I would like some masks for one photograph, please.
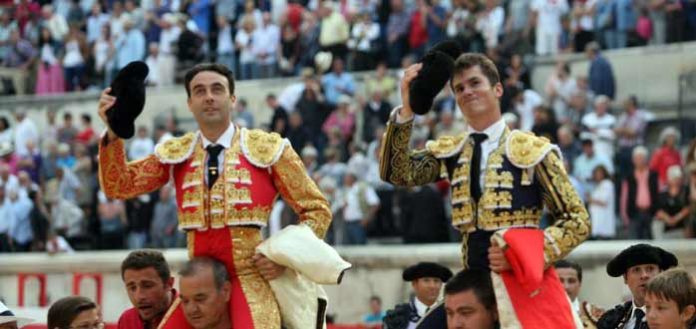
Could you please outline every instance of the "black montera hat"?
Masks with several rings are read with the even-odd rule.
[[[145,80],[149,71],[148,67],[143,61],[135,61],[130,63],[118,72],[116,78],[112,81],[110,94],[116,97],[116,101],[112,108],[107,113],[109,126],[118,137],[125,139],[131,138],[135,132],[135,120],[142,111],[145,103]]]
[[[675,255],[661,248],[646,244],[638,244],[629,247],[621,252],[608,263],[606,269],[608,274],[613,277],[618,277],[624,275],[628,269],[634,266],[646,264],[656,264],[662,271],[678,265],[678,261]]]
[[[463,52],[456,42],[448,40],[439,43],[429,50],[426,54],[420,61],[422,65],[417,77],[412,81],[409,87],[409,103],[414,113],[422,115],[426,113],[431,109],[434,99],[447,83],[451,77],[454,66],[454,61]]]
[[[405,269],[402,274],[403,281],[412,281],[421,278],[427,277],[431,277],[440,278],[444,282],[448,281],[453,275],[451,270],[439,264],[431,262],[421,262]]]

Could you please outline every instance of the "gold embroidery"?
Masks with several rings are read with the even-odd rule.
[[[177,296],[168,309],[158,326],[157,329],[163,328],[163,327],[167,322],[169,319],[179,306],[181,301],[179,297]]]
[[[281,321],[280,314],[277,302],[268,282],[264,280],[254,266],[252,260],[256,247],[262,240],[261,234],[259,228],[243,227],[230,228],[230,232],[233,248],[233,258],[235,270],[239,279],[242,289],[251,313],[255,328],[262,329],[280,329]]]
[[[165,163],[179,163],[186,160],[190,155],[194,147],[194,143],[197,141],[198,133],[188,133],[183,136],[172,138],[161,144],[158,144],[155,148],[155,153],[160,160]]]
[[[472,202],[468,202],[458,206],[452,206],[452,225],[457,228],[461,231],[465,231],[469,228],[468,224],[473,224],[474,212],[474,207]]]
[[[499,173],[493,170],[490,170],[486,173],[485,180],[486,187],[497,188],[506,188],[511,189],[513,186],[513,176],[511,172],[507,171],[503,171]]]
[[[290,147],[286,147],[277,163],[272,168],[273,181],[284,200],[299,216],[299,222],[311,227],[314,232],[319,238],[323,238],[331,222],[332,217],[328,202],[316,185],[314,181],[308,176],[305,168],[301,160],[295,151]]]
[[[503,148],[498,148],[497,150],[490,154],[490,155],[488,159],[487,168],[498,169],[502,168],[503,164]]]
[[[226,177],[226,182],[231,183],[239,183],[249,185],[251,185],[251,174],[249,170],[245,168],[241,168],[237,169],[232,165],[228,165],[225,175]]]
[[[162,163],[153,155],[147,157],[133,162],[127,163],[125,154],[124,143],[122,139],[116,139],[105,145],[102,141],[99,146],[99,181],[101,188],[108,197],[118,199],[127,199],[135,197],[141,194],[148,193],[159,188],[169,180],[170,172],[170,165]]]
[[[380,161],[380,177],[384,180],[398,186],[411,186],[427,184],[436,181],[440,176],[440,163],[438,159],[426,150],[421,150],[409,152],[409,143],[412,125],[412,121],[402,124],[395,124],[389,121],[384,137],[383,146]]]
[[[455,136],[445,136],[441,137],[434,141],[430,141],[426,144],[426,148],[434,157],[439,158],[445,158],[453,156],[459,153],[467,136],[466,134]]]
[[[453,176],[451,182],[452,186],[458,184],[462,182],[467,182],[463,184],[468,186],[469,174],[470,176],[469,170],[469,166],[459,166],[454,169]]]
[[[471,202],[471,200],[468,193],[469,193],[468,188],[466,188],[465,184],[457,186],[456,186],[452,188],[452,202],[451,200],[452,205],[455,205],[463,203],[467,203]]]
[[[560,159],[555,153],[551,151],[543,160],[540,166],[536,166],[536,174],[542,188],[542,198],[549,211],[551,216],[554,220],[553,225],[545,229],[545,256],[548,264],[564,257],[573,249],[589,236],[590,230],[589,216],[585,207],[574,188],[570,182]]]
[[[279,157],[286,145],[286,140],[276,133],[275,132],[269,133],[256,129],[249,130],[243,127],[241,132],[242,136],[241,140],[243,152],[249,161],[256,166],[265,168],[275,163]]]
[[[532,133],[516,130],[511,132],[507,140],[507,155],[511,163],[520,168],[528,168],[538,164],[547,153],[553,149],[557,149],[544,137],[540,137],[536,136]]]
[[[524,210],[506,211],[501,211],[483,210],[477,224],[478,228],[489,231],[503,228],[516,227],[538,227],[539,221],[541,217],[542,213],[541,209],[522,209]]]
[[[507,191],[500,191],[498,192],[490,192],[486,193],[481,197],[480,204],[484,210],[495,209],[508,209],[512,207],[512,194]]]
[[[271,206],[261,207],[263,206],[257,206],[251,208],[231,209],[227,216],[226,224],[231,226],[238,225],[248,225],[252,224],[261,226],[265,226],[267,222],[271,212]]]

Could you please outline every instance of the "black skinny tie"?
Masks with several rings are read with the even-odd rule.
[[[211,188],[215,182],[219,175],[218,160],[218,156],[224,148],[222,145],[210,145],[206,148],[209,154],[208,161],[208,187]]]
[[[471,194],[477,204],[482,194],[480,183],[480,173],[482,149],[481,145],[484,140],[488,137],[486,134],[478,133],[474,133],[470,135],[473,139],[475,143],[471,162],[470,173],[470,186]]]

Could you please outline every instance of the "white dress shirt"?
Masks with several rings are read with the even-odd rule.
[[[500,144],[500,140],[505,129],[506,125],[504,119],[501,118],[500,120],[482,131],[476,131],[470,126],[467,127],[466,131],[469,135],[475,133],[482,133],[488,135],[487,139],[482,142],[481,147],[481,151],[480,174],[481,172],[480,178],[481,190],[482,192],[485,185],[485,172],[488,158],[492,152],[496,150]],[[473,143],[472,137],[467,139]]]
[[[646,308],[645,306],[639,307],[636,306],[633,302],[632,305],[631,315],[624,327],[626,329],[633,329],[635,325],[636,320],[635,317],[635,313],[636,309],[641,309],[647,316]],[[642,320],[642,322],[644,322],[648,319],[644,316]]]
[[[218,158],[218,165],[224,164],[224,156],[226,149],[230,148],[232,143],[232,139],[235,133],[235,128],[234,124],[230,123],[226,131],[219,137],[217,141],[213,142],[209,140],[201,133],[203,148],[205,149],[210,145],[221,145],[224,149],[219,153]],[[207,173],[208,167],[208,160],[207,151],[206,149],[205,168],[205,172]],[[204,175],[207,184],[208,177],[207,175]]]

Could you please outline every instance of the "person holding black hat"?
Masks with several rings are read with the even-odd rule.
[[[396,305],[394,309],[389,311],[384,319],[385,329],[402,329],[427,328],[417,324],[432,310],[440,312],[445,310],[439,305],[438,300],[443,284],[449,280],[453,274],[449,269],[439,264],[431,262],[421,262],[405,269],[402,274],[402,279],[407,282],[411,282],[413,294],[408,303]],[[444,312],[440,315],[444,321]]]
[[[618,305],[604,313],[597,323],[597,329],[647,329],[645,301],[646,285],[651,279],[661,272],[678,265],[678,261],[675,255],[661,248],[646,244],[636,244],[622,251],[607,264],[607,273],[613,277],[622,276],[632,295],[632,300]]]
[[[255,249],[262,241],[261,229],[266,225],[278,193],[299,216],[299,225],[307,225],[319,238],[323,238],[331,222],[331,213],[328,202],[307,173],[301,160],[288,141],[277,134],[239,127],[231,122],[231,113],[236,100],[233,74],[227,67],[217,64],[199,64],[187,72],[185,79],[188,106],[199,126],[199,130],[158,144],[153,155],[126,164],[123,138],[133,137],[135,118],[143,108],[145,95],[143,82],[148,68],[136,63],[128,66],[119,73],[111,88],[102,93],[99,105],[99,115],[107,126],[107,132],[99,144],[99,177],[102,190],[109,198],[126,199],[158,189],[173,178],[177,201],[179,228],[186,232],[188,241],[187,245],[190,257],[209,256],[225,264],[231,276],[232,297],[229,305],[233,328],[238,329],[280,329],[281,323],[279,308],[268,281],[281,276],[285,268],[256,253]],[[162,322],[161,328],[187,328],[183,312],[177,299]]]
[[[500,247],[492,246],[490,240],[494,232],[511,227],[538,228],[544,205],[548,208],[554,224],[545,230],[544,250],[546,266],[562,258],[588,237],[590,230],[587,211],[569,180],[560,157],[560,149],[545,139],[526,132],[508,129],[502,117],[499,102],[503,89],[495,64],[484,55],[471,53],[460,55],[450,66],[452,70],[444,72],[431,68],[444,61],[447,68],[447,56],[441,53],[434,61],[426,61],[433,55],[427,55],[423,61],[408,68],[401,83],[402,106],[395,109],[389,121],[383,143],[380,171],[381,179],[399,186],[423,185],[445,178],[451,183],[452,225],[462,233],[462,254],[464,268],[477,268],[490,269],[498,273],[511,268]],[[411,151],[409,145],[414,113],[426,113],[431,103],[422,98],[442,90],[450,75],[449,85],[453,89],[457,103],[469,125],[465,133],[455,136],[445,136],[427,143],[425,150]]]

